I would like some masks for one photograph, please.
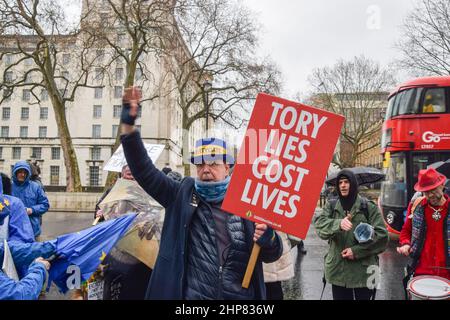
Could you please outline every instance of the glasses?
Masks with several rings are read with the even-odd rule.
[[[200,164],[196,164],[196,166],[199,170],[200,169],[206,166],[214,168],[220,165],[222,165],[225,163],[218,161],[205,161],[205,162]]]

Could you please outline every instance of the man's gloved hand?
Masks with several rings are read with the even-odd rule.
[[[122,99],[122,104],[121,123],[129,125],[134,126],[138,115],[138,108],[140,107],[139,103],[142,97],[142,93],[140,89],[135,87],[130,87],[126,89]]]

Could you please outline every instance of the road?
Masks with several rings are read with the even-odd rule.
[[[327,242],[318,238],[313,227],[311,227],[305,243],[305,247],[307,251],[307,255],[298,255],[295,268],[295,277],[289,281],[283,282],[283,286],[285,294],[285,299],[294,300],[319,300],[323,286],[322,280],[323,272],[323,258],[327,250],[328,246]],[[402,257],[397,254],[395,249],[396,243],[391,241],[388,248],[384,253],[380,255],[380,265],[382,280],[379,288],[377,292],[376,300],[401,300],[404,296],[401,280],[403,276],[403,269],[407,262],[407,258]],[[44,240],[52,239],[59,235],[81,230],[90,226],[93,220],[93,213],[74,213],[50,212],[44,215],[43,224],[43,235]],[[47,300],[61,300],[70,298],[70,293],[63,295],[58,292],[54,286],[46,297]],[[331,285],[328,284],[325,289],[323,300],[331,300]]]

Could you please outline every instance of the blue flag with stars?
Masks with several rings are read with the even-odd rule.
[[[95,271],[109,252],[128,230],[137,214],[128,214],[115,219],[100,224],[85,230],[79,232],[63,235],[56,239],[56,253],[57,259],[53,262],[49,271],[49,278],[47,290],[48,291],[52,282],[54,282],[62,293],[68,292],[67,281],[69,277],[76,274],[68,271],[69,266],[78,266],[80,271],[81,279],[80,283],[87,281]]]

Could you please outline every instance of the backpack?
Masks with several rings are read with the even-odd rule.
[[[363,197],[361,197],[361,200],[360,209],[363,213],[367,221],[370,222],[369,217],[368,204],[369,200],[367,198]],[[333,198],[328,200],[329,204],[330,203],[331,208],[334,214],[334,212],[335,208],[339,199],[337,198]]]

